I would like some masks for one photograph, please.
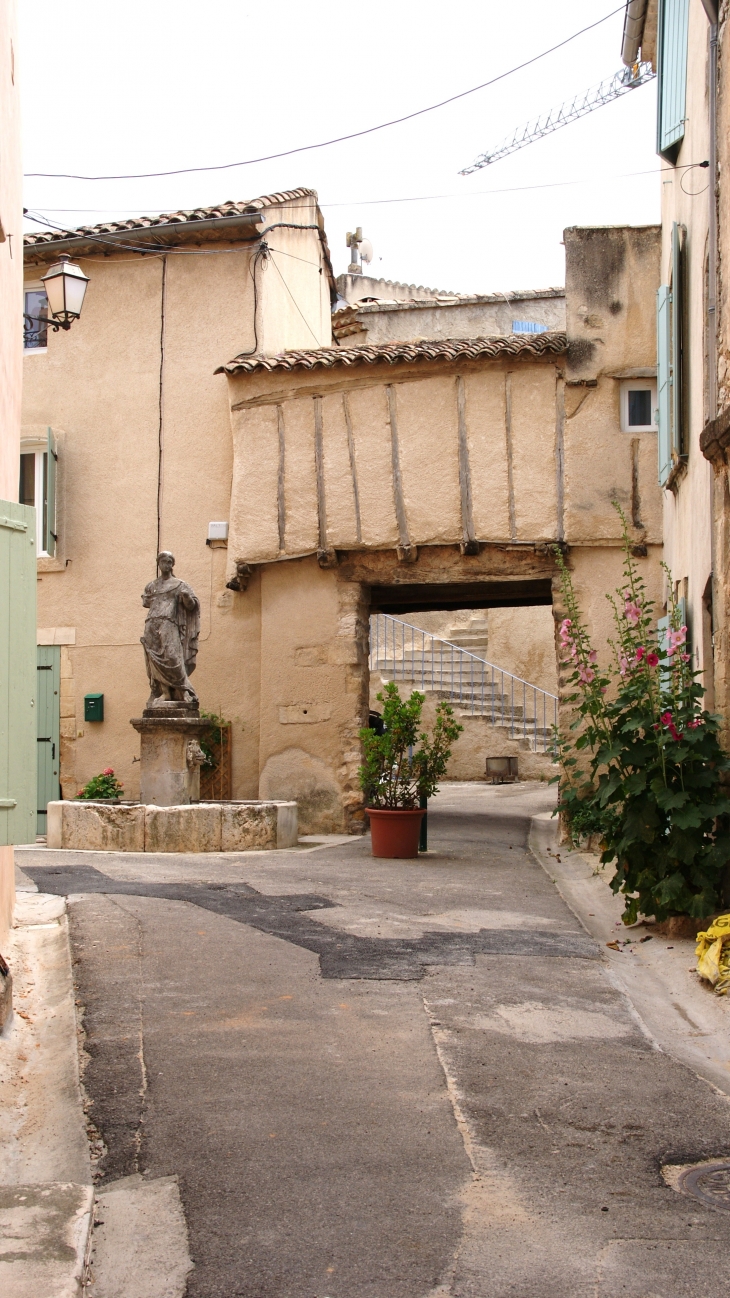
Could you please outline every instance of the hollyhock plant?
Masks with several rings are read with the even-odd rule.
[[[624,515],[616,505],[624,526],[624,582],[611,601],[617,635],[608,644],[611,659],[603,666],[591,644],[562,553],[556,549],[566,611],[559,634],[561,656],[570,691],[564,701],[573,706],[574,718],[569,730],[556,738],[561,766],[558,807],[572,836],[595,832],[602,836],[602,863],[615,865],[610,888],[624,897],[624,923],[634,923],[640,914],[662,920],[679,913],[703,919],[730,901],[723,893],[723,877],[730,862],[730,802],[724,788],[730,761],[718,742],[720,719],[702,708],[703,689],[686,650],[687,629],[671,596],[672,584],[669,572],[668,630],[662,634],[630,547],[632,543]]]

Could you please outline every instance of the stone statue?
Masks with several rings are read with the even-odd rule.
[[[198,699],[189,678],[196,666],[200,625],[200,604],[191,587],[173,575],[174,557],[170,552],[161,552],[156,559],[160,576],[146,586],[142,598],[143,607],[149,609],[141,642],[144,648],[146,667],[151,689],[146,709],[153,709],[158,702],[166,700],[186,703],[197,711]]]

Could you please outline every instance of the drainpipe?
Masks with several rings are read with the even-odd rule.
[[[717,281],[717,223],[716,200],[717,156],[717,56],[718,28],[716,21],[711,24],[709,34],[709,174],[708,293],[707,313],[709,370],[708,392],[709,419],[713,420],[717,414],[717,330],[716,307]]]
[[[642,38],[647,5],[647,0],[628,0],[625,13],[622,46],[622,60],[625,66],[633,67],[637,61]]]

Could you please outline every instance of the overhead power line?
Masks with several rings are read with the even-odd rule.
[[[517,128],[513,135],[492,151],[480,155],[472,165],[460,171],[459,175],[469,175],[483,168],[580,118],[653,79],[656,75],[649,62],[635,64],[632,68],[623,68],[612,77],[601,82],[598,86],[579,94],[538,118]]]
[[[623,3],[599,20],[583,28],[541,53],[481,84],[456,94],[434,104],[369,128],[317,143],[293,148],[270,155],[230,163],[174,169],[159,172],[95,176],[67,173],[26,173],[26,178],[58,178],[89,181],[110,181],[155,178],[204,172],[219,171],[266,162],[330,146],[374,133],[437,110],[470,95],[487,88],[546,57],[624,10]]]

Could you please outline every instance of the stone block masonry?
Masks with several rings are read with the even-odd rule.
[[[226,803],[202,803],[168,807],[141,804],[125,805],[86,801],[57,801],[48,804],[48,847],[56,849],[131,852],[218,852],[279,849],[296,846],[298,839],[298,815],[296,802],[276,801],[257,801]]]

